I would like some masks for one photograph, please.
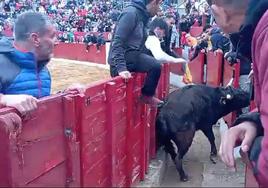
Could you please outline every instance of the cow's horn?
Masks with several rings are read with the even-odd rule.
[[[232,96],[229,94],[227,94],[226,97],[226,99],[230,100],[231,98],[232,100]]]
[[[227,85],[225,86],[228,87],[233,85],[233,81],[234,79],[232,77],[231,79]]]

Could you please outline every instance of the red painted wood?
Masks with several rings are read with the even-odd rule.
[[[223,54],[219,53],[218,52],[215,56],[214,52],[208,52],[207,55],[207,85],[217,87],[221,85],[222,84],[223,74]]]
[[[198,84],[204,84],[204,67],[205,59],[205,55],[204,53],[200,53],[197,58],[196,58],[188,64],[193,78],[193,83]]]

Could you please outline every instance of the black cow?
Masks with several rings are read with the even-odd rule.
[[[210,158],[213,162],[213,158],[217,156],[217,151],[215,143],[215,138],[213,133],[212,126],[221,118],[233,111],[238,110],[249,105],[249,94],[239,89],[234,89],[233,87],[229,86],[225,88],[221,87],[215,88],[203,85],[191,85],[175,91],[169,95],[164,105],[159,110],[156,122],[158,141],[159,139],[160,144],[165,146],[165,151],[168,152],[173,160],[180,175],[181,181],[188,181],[188,177],[183,170],[182,160],[192,143],[196,130],[201,130],[207,137],[211,145],[211,151]],[[171,140],[175,143],[178,149],[178,153],[177,154]]]

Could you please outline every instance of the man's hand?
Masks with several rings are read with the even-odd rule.
[[[75,92],[76,91],[82,94],[84,94],[86,90],[86,86],[82,84],[76,83],[71,85],[63,92]]]
[[[130,72],[128,71],[122,71],[124,72],[120,72],[119,75],[120,76],[124,79],[130,79],[132,76]]]
[[[21,115],[25,115],[32,112],[33,111],[37,109],[37,104],[38,100],[32,96],[28,95],[1,95],[0,102],[3,105],[8,107],[12,107],[18,110],[21,114]]]
[[[257,135],[257,129],[255,124],[251,122],[244,122],[232,128],[222,134],[221,143],[219,151],[220,156],[223,162],[230,168],[234,170],[235,170],[234,149],[236,142],[239,138],[242,142],[241,146],[241,150],[246,153],[248,152],[254,140]]]
[[[237,56],[235,52],[227,52],[226,54],[225,52],[224,58],[228,61],[231,66],[239,61],[239,59],[237,59]]]
[[[215,51],[214,52],[215,57],[218,53],[223,54],[223,50],[219,49],[218,49]]]

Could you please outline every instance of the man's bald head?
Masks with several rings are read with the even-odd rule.
[[[211,8],[216,21],[219,26],[227,33],[239,32],[239,28],[240,28],[245,20],[246,11],[247,11],[249,3],[249,0],[207,0],[207,1]]]

